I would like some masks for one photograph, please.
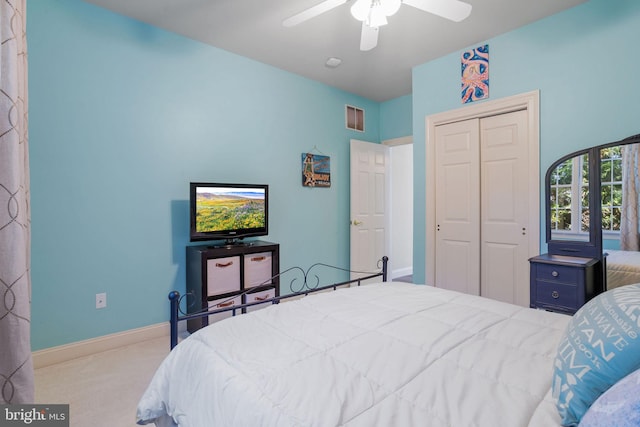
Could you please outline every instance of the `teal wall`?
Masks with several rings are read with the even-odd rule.
[[[424,282],[425,236],[425,116],[461,107],[459,51],[413,69],[413,93],[380,104],[112,13],[78,0],[30,0],[27,5],[28,20],[33,310],[32,346],[34,350],[167,321],[166,293],[172,289],[184,290],[184,247],[188,244],[187,183],[197,180],[266,183],[271,185],[271,219],[269,240],[281,243],[282,266],[305,265],[317,260],[348,266],[349,142],[351,138],[377,141],[414,134],[414,281]],[[640,4],[634,0],[590,0],[585,4],[474,46],[488,42],[491,54],[491,100],[539,89],[541,104],[541,176],[553,160],[566,153],[640,132],[640,118],[634,104],[635,72],[640,66],[640,59],[635,55]],[[331,157],[332,188],[310,189],[300,186],[300,154],[315,147]],[[356,105],[366,110],[366,133],[354,132],[344,129],[344,104]],[[108,308],[95,310],[95,293],[108,292]]]
[[[412,95],[407,95],[384,102],[380,104],[380,141],[412,135],[413,130],[412,121]]]
[[[167,293],[174,288],[184,292],[184,254],[188,239],[188,185],[190,181],[266,183],[270,185],[270,234],[264,239],[280,243],[282,268],[319,261],[347,267],[349,263],[349,139],[379,140],[380,104],[115,14],[78,0],[29,0],[27,7],[29,63],[29,108],[32,228],[32,346],[35,350],[162,322],[168,320]],[[331,157],[332,187],[326,190],[301,187],[301,154],[314,148]],[[366,133],[345,130],[344,104],[355,105],[366,110]],[[107,292],[107,309],[95,310],[95,293]]]
[[[546,170],[554,160],[565,154],[587,147],[617,140],[640,132],[640,118],[636,96],[637,71],[640,67],[640,57],[637,53],[640,22],[640,3],[636,0],[590,0],[584,4],[487,41],[479,41],[474,47],[487,43],[490,47],[490,99],[493,100],[534,90],[540,90],[540,155],[541,185]],[[414,195],[414,282],[424,284],[425,268],[425,117],[432,114],[460,108],[460,51],[414,68],[413,73]]]

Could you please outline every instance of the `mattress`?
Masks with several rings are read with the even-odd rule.
[[[218,322],[200,330],[181,342],[162,363],[138,404],[138,424],[155,422],[159,426],[203,427],[230,426],[386,426],[547,427],[561,424],[550,393],[553,364],[558,342],[570,318],[564,315],[516,306],[492,300],[426,286],[403,283],[379,283],[314,295]]]
[[[640,252],[634,251],[606,250],[607,285],[607,289],[611,289],[625,285],[640,283]]]

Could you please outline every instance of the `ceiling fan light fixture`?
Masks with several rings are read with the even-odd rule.
[[[387,24],[387,17],[391,16],[397,12],[401,5],[401,0],[358,0],[351,6],[351,13],[354,18],[365,23],[371,27],[378,27]]]
[[[357,0],[350,9],[352,16],[359,21],[365,21],[369,14],[372,4],[372,0]]]
[[[378,27],[388,24],[386,16],[379,6],[377,7],[375,6],[371,8],[371,11],[366,23],[371,27]]]
[[[322,0],[321,2],[284,20],[282,25],[289,27],[299,24],[349,2],[353,2],[350,8],[352,16],[361,23],[361,34],[360,51],[369,51],[377,46],[379,31],[379,27],[387,24],[387,18],[397,13],[400,7],[404,4],[431,14],[456,22],[466,19],[471,13],[472,5],[462,0]],[[334,61],[327,61],[326,65],[331,68]]]
[[[379,0],[379,6],[387,17],[389,17],[397,13],[401,5],[401,0]]]

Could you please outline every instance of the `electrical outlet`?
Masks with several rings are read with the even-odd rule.
[[[106,308],[107,306],[107,294],[105,293],[99,293],[97,294],[96,295],[96,309]]]

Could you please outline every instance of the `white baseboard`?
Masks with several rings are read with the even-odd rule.
[[[82,357],[155,338],[166,337],[168,347],[170,328],[168,322],[135,329],[134,329],[90,339],[36,351],[32,353],[34,368],[40,368]]]

